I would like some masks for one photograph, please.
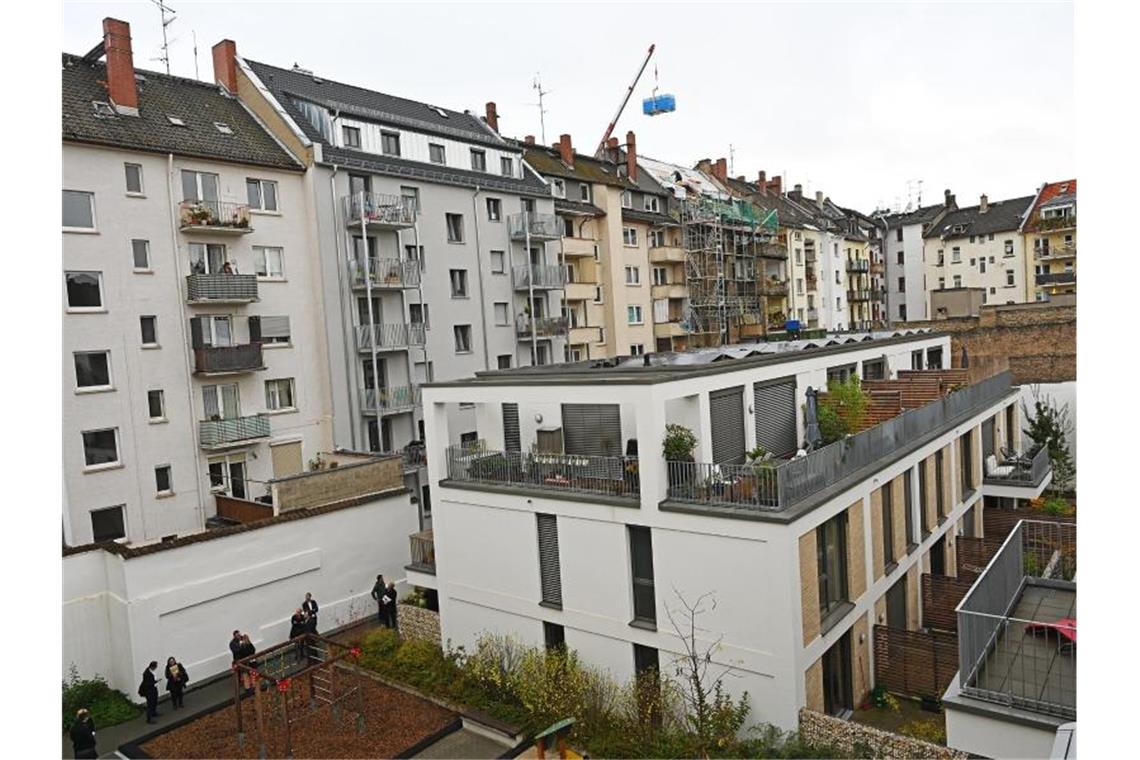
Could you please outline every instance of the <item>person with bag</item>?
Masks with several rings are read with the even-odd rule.
[[[172,709],[183,707],[183,692],[189,680],[187,670],[172,656],[168,658],[165,670],[166,687],[171,696]]]

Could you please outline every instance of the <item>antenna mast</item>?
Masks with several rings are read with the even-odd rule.
[[[170,74],[169,44],[167,36],[167,28],[174,20],[175,10],[164,4],[163,0],[151,0],[160,10],[162,29],[163,42],[162,47],[162,55],[157,59],[165,64],[166,75]],[[167,16],[168,12],[170,15],[169,19]]]
[[[199,79],[198,60],[198,52],[196,36],[196,30],[192,30],[193,40],[194,65],[195,69],[195,79]]]
[[[546,111],[543,104],[543,97],[551,92],[542,90],[540,79],[540,74],[536,73],[532,88],[538,92],[538,101],[537,105],[540,116],[540,125],[541,141],[542,145],[546,145],[544,118]]]
[[[735,153],[733,144],[730,143],[729,148],[729,175],[735,175],[734,164],[734,153]]]

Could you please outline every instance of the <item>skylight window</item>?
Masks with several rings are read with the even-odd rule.
[[[220,133],[230,135],[234,134],[233,130],[228,124],[220,122],[214,122],[214,125]]]
[[[428,108],[432,110],[442,118],[448,118],[448,114],[441,108],[434,106],[429,105]]]
[[[183,119],[177,116],[171,114],[167,114],[167,119],[172,125],[177,126],[185,127],[186,125]]]
[[[108,102],[100,101],[92,101],[92,105],[94,110],[95,116],[99,118],[109,118],[113,117],[117,114]]]

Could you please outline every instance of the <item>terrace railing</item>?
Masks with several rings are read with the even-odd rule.
[[[493,450],[477,446],[452,446],[447,449],[447,477],[455,481],[516,486],[560,492],[568,492],[626,497],[637,499],[639,495],[638,457],[545,453],[529,453]]]
[[[778,470],[775,466],[755,465],[719,464],[691,462],[669,461],[667,467],[669,498],[677,501],[705,503],[772,511],[780,509],[778,481]]]
[[[394,228],[412,227],[416,220],[416,203],[413,198],[396,195],[365,192],[344,196],[342,200],[346,221],[350,224],[359,224],[362,220],[375,225]]]
[[[203,227],[226,231],[243,232],[251,232],[249,206],[241,203],[212,200],[185,200],[180,203],[180,227],[183,231]]]
[[[1038,450],[1028,462],[1022,461],[1011,463],[1007,462],[1003,464],[1014,468],[1008,475],[999,476],[988,474],[984,474],[984,482],[1005,485],[1018,485],[1035,486],[1042,482],[1051,469],[1051,460],[1049,456],[1048,447],[1042,446]]]
[[[368,273],[373,288],[417,288],[421,282],[421,268],[419,262],[410,260],[372,257],[368,263]],[[363,287],[366,283],[366,274],[364,261],[350,261],[350,271],[354,287]]]

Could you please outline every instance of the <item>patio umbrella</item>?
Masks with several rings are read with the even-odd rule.
[[[819,426],[818,420],[817,397],[817,391],[809,386],[806,391],[805,425],[807,442],[810,447],[814,449],[822,443],[822,437]]]
[[[966,345],[963,343],[961,352],[960,367],[963,368],[969,368],[969,359]]]

